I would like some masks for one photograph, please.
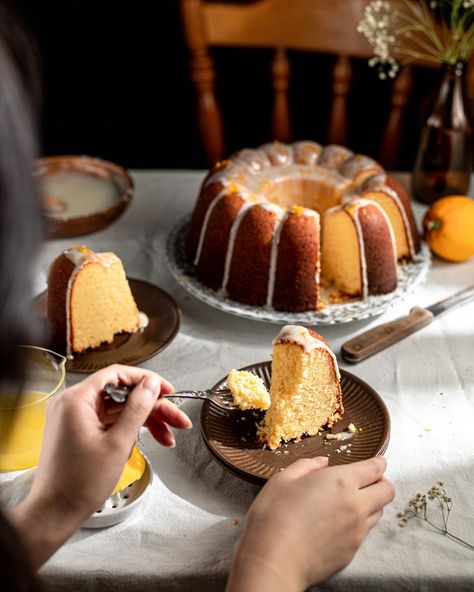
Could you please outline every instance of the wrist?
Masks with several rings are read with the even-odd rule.
[[[229,576],[226,592],[260,592],[267,589],[273,592],[303,592],[306,588],[303,576],[299,573],[298,566],[289,559],[283,549],[263,541],[259,545],[259,552],[255,552],[256,546],[246,539],[245,533],[235,555]]]
[[[30,494],[27,498],[8,513],[8,518],[18,534],[29,557],[32,567],[36,570],[54,554],[80,526],[85,518],[75,509],[60,500],[44,499],[36,498]]]

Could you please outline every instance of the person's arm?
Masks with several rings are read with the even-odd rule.
[[[302,592],[311,586],[323,581],[349,564],[367,533],[381,518],[384,506],[394,499],[394,487],[383,476],[386,466],[385,458],[380,457],[343,466],[327,467],[327,459],[322,457],[297,461],[268,481],[249,510],[243,535],[235,556],[229,577],[226,592],[259,592],[263,589],[275,592]]]
[[[8,517],[17,531],[34,567],[39,568],[111,494],[129,457],[140,427],[146,423],[155,438],[164,446],[175,446],[174,436],[168,426],[184,429],[192,426],[187,416],[169,401],[157,398],[159,394],[173,392],[172,385],[155,373],[138,368],[114,365],[98,372],[54,397],[48,406],[46,423],[39,463],[30,493],[25,500],[9,512]],[[106,407],[102,393],[105,384],[119,382],[135,386],[125,404]]]

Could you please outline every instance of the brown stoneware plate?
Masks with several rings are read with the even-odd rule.
[[[133,180],[125,169],[116,164],[100,159],[84,156],[68,156],[47,157],[37,160],[34,165],[34,174],[39,178],[43,213],[46,220],[49,238],[61,238],[72,237],[97,231],[107,226],[124,212],[132,197],[134,188]]]
[[[388,411],[382,399],[368,384],[349,372],[341,370],[341,384],[345,411],[342,419],[330,430],[325,430],[316,436],[304,438],[298,442],[290,441],[274,451],[264,448],[258,442],[256,436],[257,425],[263,417],[263,411],[249,411],[225,412],[206,402],[203,405],[201,413],[201,428],[205,443],[212,454],[221,465],[239,477],[256,484],[262,484],[275,473],[301,458],[309,458],[317,456],[328,456],[330,465],[345,464],[366,459],[385,452],[388,446],[390,435],[390,419]],[[242,369],[251,371],[262,378],[268,389],[271,381],[271,361],[248,366]],[[324,435],[329,432],[334,434],[345,431],[351,422],[360,430],[346,440],[326,440]],[[214,388],[226,385],[226,377],[216,384]]]
[[[173,340],[178,332],[180,324],[180,311],[173,298],[160,288],[142,280],[128,278],[131,290],[139,310],[147,315],[149,323],[144,330],[131,334],[125,333],[116,335],[112,344],[104,344],[98,348],[89,350],[81,354],[75,354],[74,358],[67,361],[66,366],[67,371],[81,373],[92,373],[114,363],[129,365],[136,365],[152,357],[167,347]],[[46,320],[46,291],[36,297],[34,301],[35,310]]]

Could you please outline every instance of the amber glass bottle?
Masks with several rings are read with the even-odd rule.
[[[465,87],[466,65],[463,61],[452,65],[444,63],[441,72],[441,82],[431,112],[423,128],[412,177],[413,193],[416,200],[429,205],[440,197],[457,194],[466,194],[469,188],[472,165],[472,127]]]

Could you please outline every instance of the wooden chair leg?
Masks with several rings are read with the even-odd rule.
[[[345,57],[339,57],[336,62],[333,69],[332,76],[333,104],[331,112],[327,135],[328,142],[345,145],[347,142],[348,116],[347,109],[348,95],[353,74],[353,70],[349,58]]]
[[[197,92],[197,112],[199,128],[207,161],[210,166],[225,155],[224,137],[221,111],[216,98],[214,85],[215,77],[215,70],[213,61],[208,52],[206,42],[206,32],[201,10],[201,0],[181,0],[180,4],[183,24],[188,45],[191,55],[190,62],[191,76]]]
[[[274,97],[274,103],[272,129],[274,139],[284,142],[290,141],[291,137],[291,130],[290,115],[288,91],[289,87],[290,71],[290,64],[286,52],[283,48],[278,48],[275,54],[272,66]]]
[[[398,154],[400,149],[403,131],[403,124],[406,108],[413,85],[412,67],[407,66],[401,69],[393,84],[390,115],[383,135],[379,153],[379,159],[382,165],[388,170],[394,170],[396,167]]]

